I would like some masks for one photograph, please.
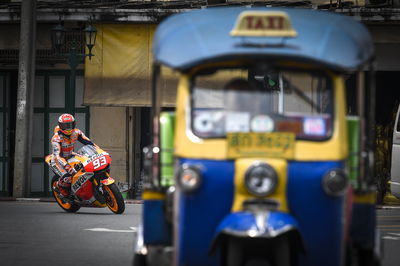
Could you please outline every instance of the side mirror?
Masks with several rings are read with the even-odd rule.
[[[280,89],[280,80],[279,73],[277,72],[269,72],[264,75],[264,87],[269,91],[279,91]]]

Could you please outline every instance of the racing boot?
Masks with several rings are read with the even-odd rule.
[[[64,198],[68,198],[70,197],[71,187],[71,178],[72,178],[70,174],[67,174],[61,177],[60,178],[58,182],[58,187],[62,196],[66,197]]]

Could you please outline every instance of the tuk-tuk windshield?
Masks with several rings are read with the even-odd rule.
[[[289,71],[265,71],[260,74],[246,69],[223,69],[210,74],[200,74],[194,77],[192,91],[191,127],[194,134],[201,138],[218,138],[225,137],[228,132],[292,132],[296,134],[297,139],[322,140],[329,138],[332,134],[333,108],[333,95],[331,83],[328,75],[320,73]]]

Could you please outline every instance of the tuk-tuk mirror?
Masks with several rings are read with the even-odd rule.
[[[264,84],[264,88],[265,88],[269,91],[280,91],[280,76],[278,72],[269,72],[264,75],[264,80],[263,78]]]
[[[249,80],[253,80],[257,82],[262,84],[262,87],[266,90],[270,92],[274,91],[278,92],[280,91],[282,86],[281,85],[282,82],[280,73],[276,69],[272,69],[268,66],[264,65],[260,65],[256,67],[256,68],[249,71]]]

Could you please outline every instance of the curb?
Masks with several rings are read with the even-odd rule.
[[[14,197],[0,197],[0,201],[16,201],[16,198]]]
[[[6,197],[0,197],[0,202],[10,201],[29,202],[55,202],[55,199],[51,197],[47,198],[26,198]],[[378,205],[377,204],[376,209],[400,209],[400,205],[396,204],[389,204],[387,205]],[[143,200],[127,199],[125,199],[125,204],[143,204]]]
[[[25,198],[7,197],[0,197],[0,202],[5,201],[10,201],[29,202],[55,202],[55,199],[51,197],[47,198]],[[143,200],[137,200],[129,199],[125,199],[125,204],[142,204],[143,202]]]

